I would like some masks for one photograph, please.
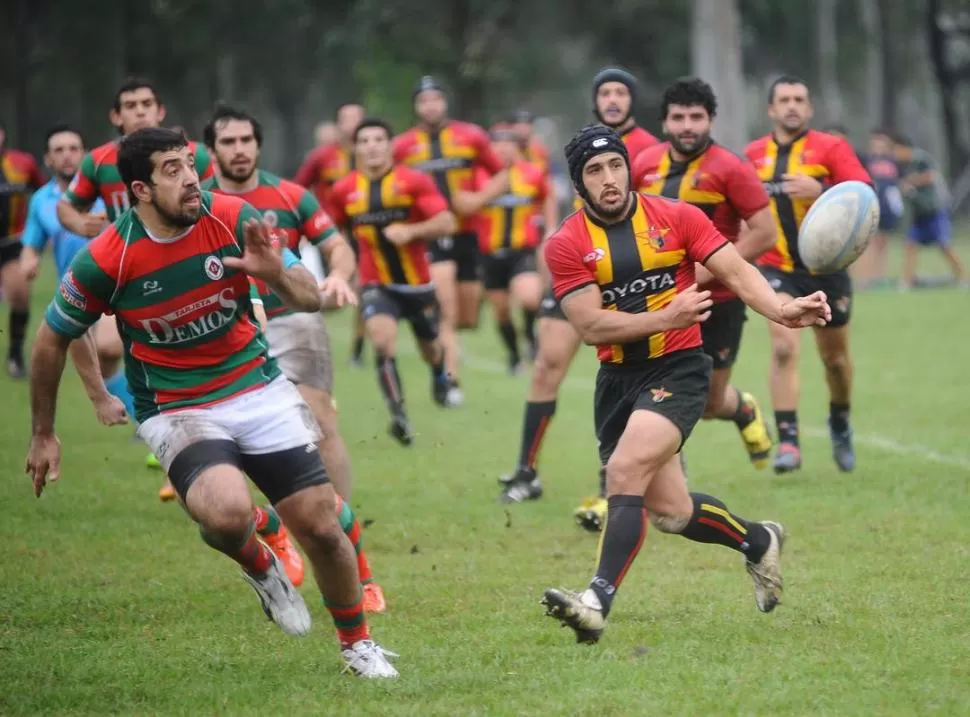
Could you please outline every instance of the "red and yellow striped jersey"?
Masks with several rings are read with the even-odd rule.
[[[23,231],[26,221],[29,198],[32,192],[42,187],[47,182],[38,164],[32,155],[26,152],[12,149],[0,149],[0,241],[17,239]]]
[[[752,165],[732,152],[713,142],[704,151],[684,162],[675,162],[670,153],[670,144],[666,142],[641,151],[633,165],[634,187],[640,192],[689,202],[703,211],[723,236],[733,243],[737,241],[742,222],[769,205],[769,199]],[[714,302],[730,301],[736,295],[718,282],[710,287]]]
[[[771,200],[772,213],[777,227],[777,245],[758,259],[757,264],[774,267],[784,272],[807,271],[798,254],[798,234],[801,223],[815,200],[791,199],[782,190],[784,174],[805,174],[821,182],[824,188],[843,182],[856,180],[872,184],[872,180],[850,145],[842,138],[814,130],[807,130],[788,144],[780,145],[771,134],[751,142],[745,149],[745,154],[752,163]]]
[[[334,222],[339,226],[350,225],[360,251],[358,268],[360,283],[364,285],[371,284],[417,286],[431,283],[426,244],[423,240],[414,240],[403,246],[395,246],[384,236],[383,229],[392,224],[424,221],[448,209],[448,204],[429,175],[402,165],[396,165],[379,179],[370,180],[361,171],[354,171],[334,186],[327,209]]]
[[[471,123],[449,120],[438,132],[430,133],[418,127],[413,128],[393,140],[394,161],[422,171],[432,176],[440,192],[450,204],[453,192],[460,190],[473,191],[475,182],[474,169],[479,168],[489,176],[496,174],[504,169],[504,165],[492,149],[488,134],[480,127]],[[474,217],[459,217],[459,232],[474,231]]]
[[[510,191],[498,198],[477,216],[479,244],[481,254],[490,255],[503,251],[527,249],[537,247],[541,239],[540,230],[543,204],[550,190],[546,174],[539,167],[520,159],[509,168]],[[482,183],[487,182],[487,176],[480,176]]]
[[[612,225],[604,225],[583,210],[570,215],[544,246],[545,259],[552,277],[555,296],[561,300],[570,293],[592,283],[600,288],[603,309],[632,313],[658,311],[667,306],[677,294],[693,285],[695,280],[694,263],[704,261],[728,243],[704,213],[688,203],[635,193],[633,206],[624,220]],[[696,324],[688,328],[658,333],[632,343],[597,346],[600,362],[618,364],[640,363],[682,350],[702,346],[700,326]]]
[[[326,205],[330,193],[335,183],[349,174],[355,167],[355,158],[353,152],[347,150],[341,143],[332,143],[317,148],[309,153],[300,167],[294,179],[296,183],[313,191],[321,205]]]

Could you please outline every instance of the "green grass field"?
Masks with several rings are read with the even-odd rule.
[[[967,444],[970,350],[966,321],[970,295],[945,290],[869,293],[856,297],[853,342],[857,383],[854,406],[859,468],[849,476],[835,470],[824,429],[827,401],[820,365],[805,336],[802,412],[804,469],[791,477],[750,469],[733,425],[703,423],[688,444],[692,487],[717,495],[744,517],[781,519],[787,527],[784,604],[769,616],[758,613],[740,557],[721,547],[699,545],[653,531],[623,586],[604,639],[595,647],[578,646],[537,605],[545,586],[583,587],[592,571],[597,540],[571,523],[571,508],[595,486],[597,465],[591,418],[592,350],[585,351],[566,382],[541,465],[547,496],[540,502],[506,509],[496,503],[496,477],[514,464],[527,379],[504,376],[501,350],[491,325],[466,338],[466,407],[446,414],[432,405],[426,373],[405,337],[401,370],[419,440],[411,450],[399,448],[385,433],[386,417],[372,370],[354,372],[345,367],[348,315],[332,318],[341,420],[356,466],[355,510],[368,524],[364,541],[389,603],[388,613],[371,619],[376,639],[401,654],[397,682],[374,684],[339,674],[342,666],[329,620],[309,579],[303,589],[317,623],[308,639],[290,639],[264,619],[256,598],[228,560],[205,547],[182,510],[155,498],[161,475],[143,468],[144,447],[130,441],[131,430],[99,428],[72,369],[68,367],[57,424],[63,447],[62,479],[36,501],[22,471],[29,431],[28,386],[0,378],[6,417],[0,430],[4,475],[0,488],[0,714],[369,715],[711,714],[860,715],[970,714],[970,448]],[[749,320],[736,383],[767,400],[768,344],[763,320]],[[36,322],[53,284],[49,265],[36,295]],[[924,270],[943,270],[928,254]]]

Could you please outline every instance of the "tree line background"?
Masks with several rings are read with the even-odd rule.
[[[78,126],[92,146],[113,136],[106,116],[116,88],[128,74],[146,75],[154,81],[169,112],[168,123],[185,126],[196,138],[216,99],[235,101],[256,113],[265,126],[264,164],[283,173],[291,173],[312,144],[312,128],[346,100],[358,100],[402,130],[412,123],[411,90],[418,76],[435,73],[450,87],[453,116],[486,124],[524,106],[546,120],[539,126],[558,160],[564,138],[590,119],[590,77],[602,66],[616,63],[630,68],[642,83],[636,113],[642,125],[657,132],[659,97],[666,82],[693,71],[713,83],[722,105],[716,135],[734,150],[765,129],[766,85],[780,73],[795,73],[807,80],[816,96],[817,123],[842,122],[862,147],[869,129],[880,125],[904,132],[939,156],[959,194],[970,157],[970,11],[965,0],[623,0],[600,4],[577,0],[247,0],[233,3],[189,0],[6,0],[0,14],[0,120],[6,126],[9,144],[41,153],[46,128],[63,120]]]

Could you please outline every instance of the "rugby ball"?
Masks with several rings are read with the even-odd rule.
[[[863,253],[878,228],[880,215],[879,201],[875,192],[869,185],[859,181],[850,181],[837,184],[826,191],[814,202],[801,225],[798,237],[798,250],[801,260],[810,271],[819,274],[833,273],[849,266]]]

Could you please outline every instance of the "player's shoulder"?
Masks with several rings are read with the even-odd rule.
[[[751,166],[750,162],[746,156],[740,155],[718,143],[712,142],[705,152],[705,157],[703,165],[704,170],[717,174],[731,174],[740,169]]]
[[[352,170],[352,171],[334,183],[331,189],[331,196],[342,196],[351,191],[357,186],[358,178],[360,174],[359,170]]]
[[[33,208],[45,203],[53,202],[57,199],[59,194],[56,190],[56,180],[50,179],[33,193],[29,200],[29,207]]]
[[[704,213],[688,202],[652,194],[637,193],[636,195],[641,206],[651,222],[663,222],[667,223],[674,222],[681,218],[686,214],[690,214],[694,211]]]
[[[200,185],[200,189],[205,192],[219,192],[221,191],[219,187],[217,178],[213,176],[201,181]]]
[[[533,184],[541,182],[545,178],[545,173],[541,167],[525,159],[518,161],[513,165],[522,175],[528,183]]]
[[[235,195],[206,191],[202,191],[203,214],[200,222],[204,222],[208,217],[229,225],[234,225],[243,209],[247,204],[245,200]]]
[[[554,232],[552,232],[548,240],[549,243],[574,243],[581,240],[588,235],[586,224],[585,211],[581,208],[574,210],[562,220]]]
[[[470,122],[459,120],[449,120],[448,127],[455,136],[471,139],[487,138],[488,134],[481,126]]]
[[[393,167],[392,172],[394,181],[410,188],[417,186],[422,186],[432,181],[430,176],[421,171],[402,163],[396,163]]]
[[[406,146],[415,143],[418,136],[419,128],[415,126],[410,128],[395,136],[392,140],[392,145],[397,146]]]
[[[634,163],[641,166],[648,166],[658,164],[670,148],[669,142],[661,142],[649,146],[640,151],[634,159]]]
[[[743,152],[745,156],[750,157],[759,155],[763,155],[766,151],[769,145],[773,140],[773,136],[770,134],[766,134],[751,141],[746,145]]]
[[[111,140],[91,150],[89,154],[96,167],[97,166],[107,163],[116,163],[119,146],[118,140]]]

